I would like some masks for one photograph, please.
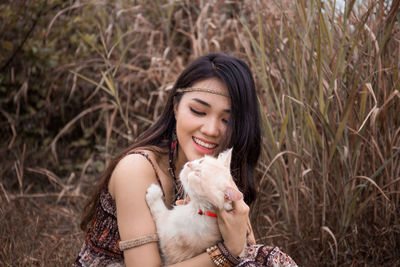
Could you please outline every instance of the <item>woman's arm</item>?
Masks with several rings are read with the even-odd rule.
[[[248,218],[248,220],[247,225],[248,223],[247,230],[247,243],[251,245],[255,245],[256,243],[255,237],[254,234],[251,223],[250,218]]]
[[[116,202],[118,227],[121,240],[129,240],[156,233],[156,227],[154,223],[150,212],[145,201],[145,194],[148,187],[153,183],[157,183],[156,177],[153,168],[146,158],[139,154],[132,154],[123,158],[116,167],[110,179],[109,190]],[[157,243],[154,242],[133,248],[125,250],[124,255],[126,266],[161,266],[161,259],[158,250]]]
[[[244,249],[246,245],[246,241],[248,228],[249,212],[249,206],[242,200],[232,201],[233,205],[233,209],[231,211],[227,211],[224,209],[220,209],[218,216],[218,223],[225,245],[232,255],[239,256]]]
[[[117,211],[118,225],[121,240],[129,240],[156,233],[156,227],[145,199],[146,189],[153,183],[157,183],[156,177],[153,169],[150,164],[143,156],[136,154],[131,154],[122,159],[116,167],[110,179],[109,190],[116,202]],[[153,267],[158,267],[162,266],[161,259],[158,249],[157,243],[153,242],[140,246],[125,250],[124,255],[125,265],[128,267],[136,267],[140,266]],[[215,267],[208,254],[205,252],[189,260],[173,265],[176,267],[183,267],[187,266],[196,267]]]

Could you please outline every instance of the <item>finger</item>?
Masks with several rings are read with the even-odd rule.
[[[176,206],[178,206],[186,204],[184,200],[177,200],[175,203]]]
[[[243,198],[243,194],[238,190],[233,187],[227,187],[224,192],[225,196],[224,196],[226,200],[237,201],[237,200],[241,200]]]
[[[236,212],[234,213],[244,214],[249,213],[249,206],[245,203],[243,199],[239,199],[241,200],[233,201],[232,202],[232,211]]]
[[[188,196],[184,199],[182,199],[176,200],[175,205],[179,206],[180,205],[184,205],[189,203],[190,201],[190,197]]]

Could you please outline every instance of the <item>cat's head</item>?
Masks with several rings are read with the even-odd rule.
[[[210,204],[215,207],[221,209],[225,207],[227,209],[231,208],[231,200],[240,200],[243,196],[241,192],[237,190],[237,188],[234,183],[230,171],[230,165],[232,153],[232,149],[229,149],[219,154],[218,158],[206,155],[202,158],[186,163],[180,174],[180,178],[185,191],[189,196],[192,201],[196,201],[200,203]]]

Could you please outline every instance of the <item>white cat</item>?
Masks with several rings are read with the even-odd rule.
[[[222,239],[217,223],[216,213],[218,209],[224,208],[227,210],[232,210],[232,200],[239,200],[243,197],[242,193],[237,190],[230,173],[230,165],[232,148],[222,153],[216,158],[207,155],[200,159],[186,163],[180,174],[180,179],[185,192],[190,198],[190,202],[185,205],[176,206],[169,211],[162,200],[162,193],[161,188],[157,185],[153,184],[147,189],[146,200],[156,225],[160,241],[160,247],[164,265],[170,265],[191,258],[201,253],[205,252],[206,248],[214,245]]]

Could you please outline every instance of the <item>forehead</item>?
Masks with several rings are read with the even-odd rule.
[[[203,92],[195,91],[193,92],[186,92],[182,97],[182,101],[195,101],[195,99],[199,99],[206,102],[213,108],[218,108],[226,110],[231,108],[231,102],[229,97],[224,96],[208,92]],[[226,86],[220,79],[214,78],[205,79],[194,83],[192,87],[208,89],[222,93],[229,96],[229,92]]]

